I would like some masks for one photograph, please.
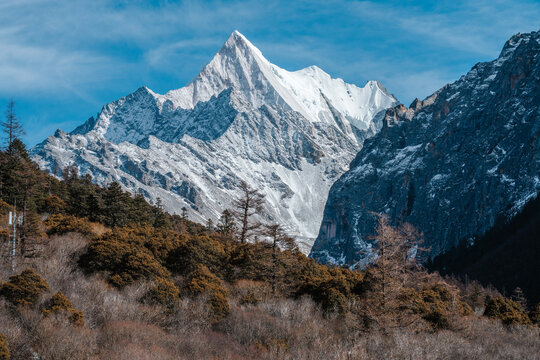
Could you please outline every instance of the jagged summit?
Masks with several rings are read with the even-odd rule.
[[[69,134],[58,132],[32,150],[32,154],[41,167],[59,175],[66,166],[75,164],[83,174],[90,173],[96,183],[103,184],[116,180],[131,191],[142,193],[149,199],[154,201],[159,197],[167,210],[178,213],[183,206],[188,207],[191,219],[203,222],[209,218],[216,221],[222,210],[230,207],[241,180],[266,194],[267,203],[261,221],[282,223],[292,235],[311,240],[316,236],[329,187],[346,169],[365,139],[376,133],[382,125],[382,113],[398,102],[378,82],[370,81],[362,88],[334,78],[315,66],[291,72],[270,63],[255,46],[236,30],[198,75],[186,86],[161,95],[144,86],[127,96],[105,105],[96,119],[92,118]],[[309,240],[303,250],[309,250]]]
[[[252,55],[258,56],[262,58],[266,61],[263,56],[260,50],[256,47],[242,34],[238,30],[234,30],[229,37],[221,49],[218,54],[223,52],[229,49],[235,48],[241,50],[248,51],[252,53]]]
[[[334,123],[333,106],[344,111],[344,115],[351,124],[358,129],[364,131],[369,129],[371,120],[381,107],[387,107],[398,102],[378,81],[368,81],[363,88],[345,82],[341,79],[335,79],[315,65],[296,71],[290,72],[270,63],[263,55],[261,51],[239,32],[235,31],[230,36],[220,50],[193,81],[184,88],[173,90],[160,97],[161,102],[170,101],[177,107],[185,109],[192,109],[200,102],[205,102],[229,88],[235,89],[231,97],[236,101],[236,108],[246,112],[249,108],[258,108],[263,105],[274,104],[299,113],[312,122],[324,121],[330,123]],[[354,139],[354,128],[348,134]]]

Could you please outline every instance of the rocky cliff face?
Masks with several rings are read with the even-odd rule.
[[[266,195],[267,202],[261,220],[283,224],[291,234],[305,240],[302,249],[308,251],[318,231],[329,188],[339,176],[345,172],[365,139],[380,130],[385,109],[398,103],[378,82],[370,81],[362,88],[332,78],[322,70],[314,66],[294,72],[290,72],[273,65],[240,33],[234,32],[211,61],[194,80],[185,87],[160,95],[145,87],[104,107],[96,119],[92,118],[69,134],[59,131],[32,150],[33,157],[41,167],[59,176],[62,169],[71,164],[77,166],[82,174],[91,174],[95,182],[103,184],[116,180],[133,192],[140,192],[153,202],[159,197],[168,211],[177,212],[186,205],[190,218],[196,221],[217,220],[221,212],[229,207],[242,179]]]
[[[408,221],[424,232],[426,245],[433,256],[450,248],[460,239],[483,233],[493,225],[497,217],[513,215],[529,199],[537,194],[540,188],[540,32],[516,35],[509,40],[496,60],[475,65],[467,74],[454,83],[447,85],[422,102],[416,100],[408,110],[401,105],[387,111],[383,121],[383,128],[376,136],[368,140],[346,173],[333,185],[324,212],[324,216],[318,237],[310,255],[324,262],[353,264],[363,259],[373,244],[369,237],[373,234],[376,220],[372,212],[388,214],[395,223]]]

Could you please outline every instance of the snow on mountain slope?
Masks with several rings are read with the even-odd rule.
[[[69,134],[59,130],[32,150],[32,155],[41,167],[59,176],[62,168],[74,163],[82,174],[90,173],[96,183],[103,184],[116,180],[132,192],[140,192],[153,201],[160,197],[168,211],[175,212],[186,206],[192,219],[197,221],[216,220],[237,193],[239,184],[243,180],[266,195],[265,211],[261,221],[282,223],[291,234],[303,240],[303,250],[307,251],[316,235],[322,218],[322,212],[330,186],[345,171],[365,139],[379,131],[384,110],[398,103],[379,83],[370,80],[363,89],[333,78],[315,66],[294,72],[289,72],[270,63],[243,35],[235,31],[211,61],[192,82],[182,88],[160,95],[144,87],[129,95],[104,106],[96,119],[92,118]]]

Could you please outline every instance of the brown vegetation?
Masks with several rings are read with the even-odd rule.
[[[71,232],[75,232],[79,233],[83,235],[93,235],[92,227],[90,222],[83,218],[79,218],[74,216],[59,214],[54,214],[45,221],[45,225],[47,229],[47,234],[52,235],[56,234],[61,235]]]
[[[78,325],[84,325],[84,316],[82,312],[73,308],[73,306],[71,302],[62,292],[58,291],[51,299],[46,302],[44,306],[41,310],[44,315],[47,316],[54,313],[59,314],[66,313],[68,314],[68,318],[73,324]]]
[[[518,292],[514,301],[472,282],[461,282],[426,272],[418,263],[421,236],[407,224],[394,228],[381,218],[371,263],[363,270],[322,265],[300,253],[278,225],[268,226],[263,233],[251,217],[258,201],[237,208],[238,231],[232,214],[225,211],[216,229],[191,222],[184,217],[165,214],[160,208],[149,205],[142,196],[129,196],[116,182],[103,189],[91,184],[89,177],[79,178],[73,166],[64,171],[65,181],[59,181],[38,171],[18,142],[11,154],[0,153],[1,211],[9,209],[6,199],[17,197],[18,204],[26,202],[25,223],[18,228],[29,236],[45,226],[48,235],[41,234],[40,251],[31,257],[20,246],[13,261],[0,261],[0,333],[0,357],[15,359],[225,359],[451,359],[537,359],[540,340],[539,320],[540,307],[523,309]],[[261,198],[247,186],[244,201],[249,197]],[[0,247],[3,258],[8,259],[5,247]],[[40,218],[49,216],[44,225]]]
[[[16,306],[33,305],[39,300],[39,298],[44,292],[49,290],[48,282],[33,270],[28,268],[23,271],[18,275],[9,276],[9,281],[0,285],[0,295]]]
[[[524,324],[531,324],[531,320],[521,305],[513,300],[498,295],[496,298],[488,297],[486,300],[486,306],[484,315],[491,318],[500,319],[505,325]]]
[[[4,334],[2,333],[0,333],[0,360],[8,360],[12,357],[11,356],[7,340]]]
[[[225,282],[202,267],[188,277],[174,280],[140,280],[119,289],[108,285],[101,274],[85,275],[79,270],[76,259],[89,241],[79,235],[69,234],[59,237],[50,237],[42,259],[27,259],[21,266],[32,266],[46,278],[53,292],[60,291],[70,299],[71,307],[79,309],[85,314],[85,326],[74,325],[61,310],[44,317],[40,309],[48,306],[51,295],[42,294],[41,305],[36,309],[22,307],[12,312],[10,303],[0,301],[0,319],[13,359],[27,359],[37,352],[42,359],[311,359],[400,359],[404,358],[429,359],[473,358],[478,359],[538,359],[539,329],[530,326],[513,325],[509,328],[497,321],[475,316],[460,316],[459,326],[446,330],[411,331],[407,328],[393,328],[384,333],[365,329],[354,312],[356,302],[363,299],[364,274],[346,269],[329,268],[308,260],[302,267],[303,278],[311,284],[290,296],[272,295],[271,284],[265,281],[243,280]],[[415,300],[421,312],[424,306],[440,302],[451,310],[453,287],[435,282],[416,291]],[[225,293],[229,309],[227,316],[216,317],[209,295],[214,287],[228,288]],[[333,287],[346,299],[334,303],[345,304],[352,311],[342,311],[339,306],[329,306]],[[3,279],[12,271],[4,264],[0,269]],[[154,299],[165,299],[164,303],[149,301],[148,293],[156,294]],[[181,285],[180,296],[176,296],[176,283]]]

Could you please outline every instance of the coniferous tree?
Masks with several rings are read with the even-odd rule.
[[[211,232],[215,230],[214,224],[212,220],[213,219],[208,218],[206,224],[205,228],[206,228],[207,231]]]
[[[252,236],[255,235],[262,225],[259,221],[253,221],[253,215],[260,213],[262,210],[262,206],[264,202],[264,195],[257,190],[252,188],[243,180],[240,185],[241,191],[240,196],[233,201],[234,208],[233,212],[240,225],[238,230],[240,243],[243,243]]]
[[[163,205],[161,200],[158,196],[155,207],[153,209],[153,215],[154,219],[153,222],[153,226],[159,228],[166,228],[170,227],[170,223],[165,215]],[[142,199],[146,202],[144,198]]]
[[[6,136],[7,144],[6,148],[11,152],[12,145],[14,140],[19,138],[25,134],[24,128],[17,118],[15,112],[15,103],[12,99],[8,104],[6,112],[5,121],[1,123],[1,125]]]
[[[68,207],[68,213],[75,216],[82,217],[90,217],[90,212],[88,207],[91,188],[82,184],[77,180],[72,179],[67,182],[68,195],[68,199],[67,203]]]
[[[102,200],[98,194],[94,191],[90,191],[88,194],[87,200],[88,220],[95,222],[102,222],[104,217],[103,214],[103,207]]]
[[[128,220],[128,212],[129,196],[126,195],[118,182],[114,181],[106,188],[104,195],[104,202],[105,210],[104,208],[106,226],[114,227],[123,226],[127,224]]]
[[[78,168],[73,164],[71,164],[64,168],[62,172],[62,176],[65,182],[69,184],[78,180],[79,179]]]
[[[283,229],[279,224],[275,224],[266,226],[266,230],[265,234],[269,237],[271,241],[272,253],[272,270],[271,279],[272,289],[272,293],[275,294],[277,285],[278,269],[278,260],[277,253],[279,249],[277,248],[293,249],[295,245],[294,239],[287,235]]]
[[[12,155],[17,157],[19,159],[23,159],[27,161],[31,161],[27,151],[26,147],[22,141],[18,138],[14,138],[8,148],[8,153]]]
[[[185,206],[181,208],[181,218],[183,221],[187,220],[188,215],[188,211],[186,207]]]
[[[231,236],[236,230],[236,226],[233,215],[232,214],[228,209],[225,209],[222,213],[219,220],[217,227],[217,231],[225,235]]]
[[[24,163],[16,154],[8,151],[2,158],[2,162],[0,168],[0,173],[2,189],[2,198],[7,202],[13,205],[15,200],[17,200],[20,205],[22,199],[20,197],[21,191],[20,186],[20,182],[17,175],[22,171]]]

